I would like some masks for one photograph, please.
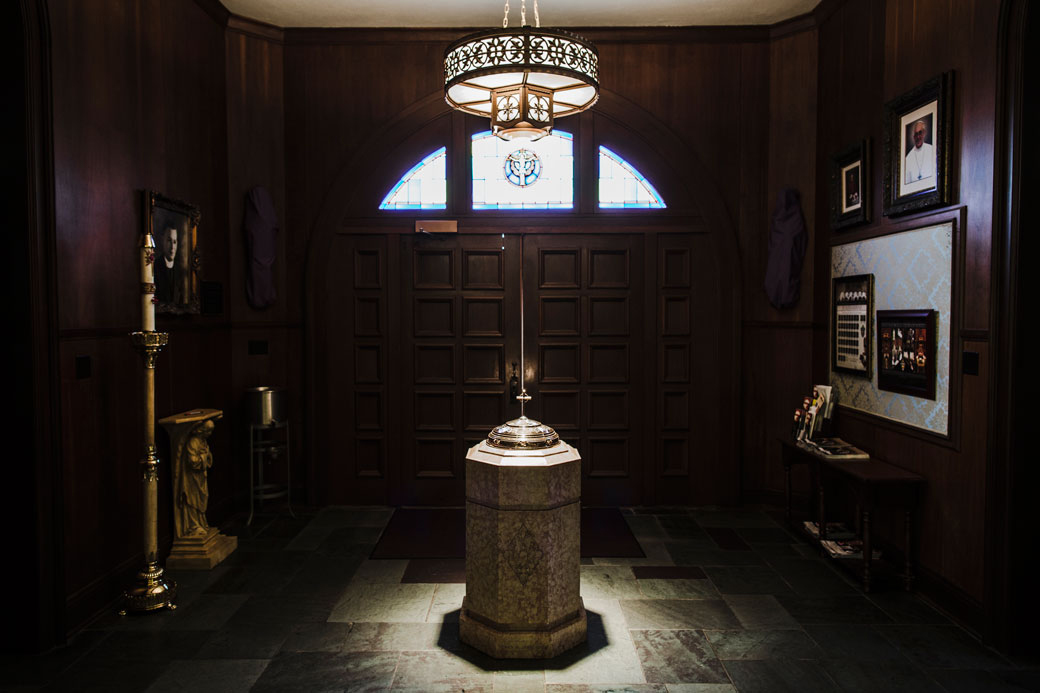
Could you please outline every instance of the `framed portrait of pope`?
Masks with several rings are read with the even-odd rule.
[[[950,187],[951,125],[950,120],[953,72],[941,74],[885,105],[885,139],[884,214],[890,216],[918,211],[950,203]]]

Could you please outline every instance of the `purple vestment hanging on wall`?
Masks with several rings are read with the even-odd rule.
[[[772,305],[777,308],[790,308],[798,302],[800,285],[800,275],[808,240],[806,227],[800,204],[798,192],[791,188],[783,188],[779,193],[776,207],[773,216],[768,245],[768,256],[765,279],[765,290]]]

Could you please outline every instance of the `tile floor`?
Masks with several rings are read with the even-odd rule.
[[[722,693],[736,691],[1040,691],[1040,670],[1019,665],[986,648],[919,599],[894,590],[865,596],[851,579],[778,524],[774,512],[683,508],[625,509],[626,518],[648,557],[640,559],[582,559],[582,593],[589,617],[588,643],[549,662],[491,660],[458,642],[458,611],[465,589],[461,562],[366,559],[391,514],[391,509],[335,507],[294,519],[284,515],[228,530],[240,534],[240,550],[213,571],[177,573],[179,610],[122,619],[107,613],[56,653],[34,658],[0,658],[0,690],[9,691],[352,691],[477,691]]]

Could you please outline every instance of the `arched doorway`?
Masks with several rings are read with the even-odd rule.
[[[509,394],[514,361],[526,375],[534,415],[554,427],[584,455],[583,495],[585,504],[733,503],[738,496],[739,268],[731,223],[710,180],[680,139],[635,105],[607,92],[593,111],[568,120],[578,162],[575,208],[567,212],[473,212],[468,188],[468,137],[486,125],[468,116],[445,112],[440,94],[431,95],[372,139],[332,186],[312,236],[308,261],[309,398],[320,501],[433,505],[462,504],[464,450],[497,424],[520,413]],[[449,203],[445,212],[379,216],[374,208],[399,175],[427,153],[448,144]],[[668,211],[608,213],[596,206],[596,151],[601,144],[621,153],[651,179],[670,203]],[[457,233],[430,236],[416,231],[417,218],[456,221]],[[525,298],[525,359],[520,366],[519,288],[522,272]],[[367,176],[357,172],[362,162],[373,162]]]

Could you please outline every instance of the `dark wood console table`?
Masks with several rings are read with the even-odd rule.
[[[876,508],[898,509],[904,513],[905,543],[904,587],[907,591],[911,591],[913,578],[913,516],[916,510],[920,488],[926,480],[921,476],[876,459],[860,460],[831,459],[822,454],[788,440],[781,439],[781,451],[786,477],[786,520],[791,526],[791,467],[796,464],[808,464],[812,488],[810,502],[810,510],[815,504],[821,542],[827,540],[826,501],[825,486],[830,482],[843,484],[852,490],[861,513],[861,528],[863,547],[861,574],[864,591],[869,592],[871,588],[872,547],[871,530],[872,514]]]

